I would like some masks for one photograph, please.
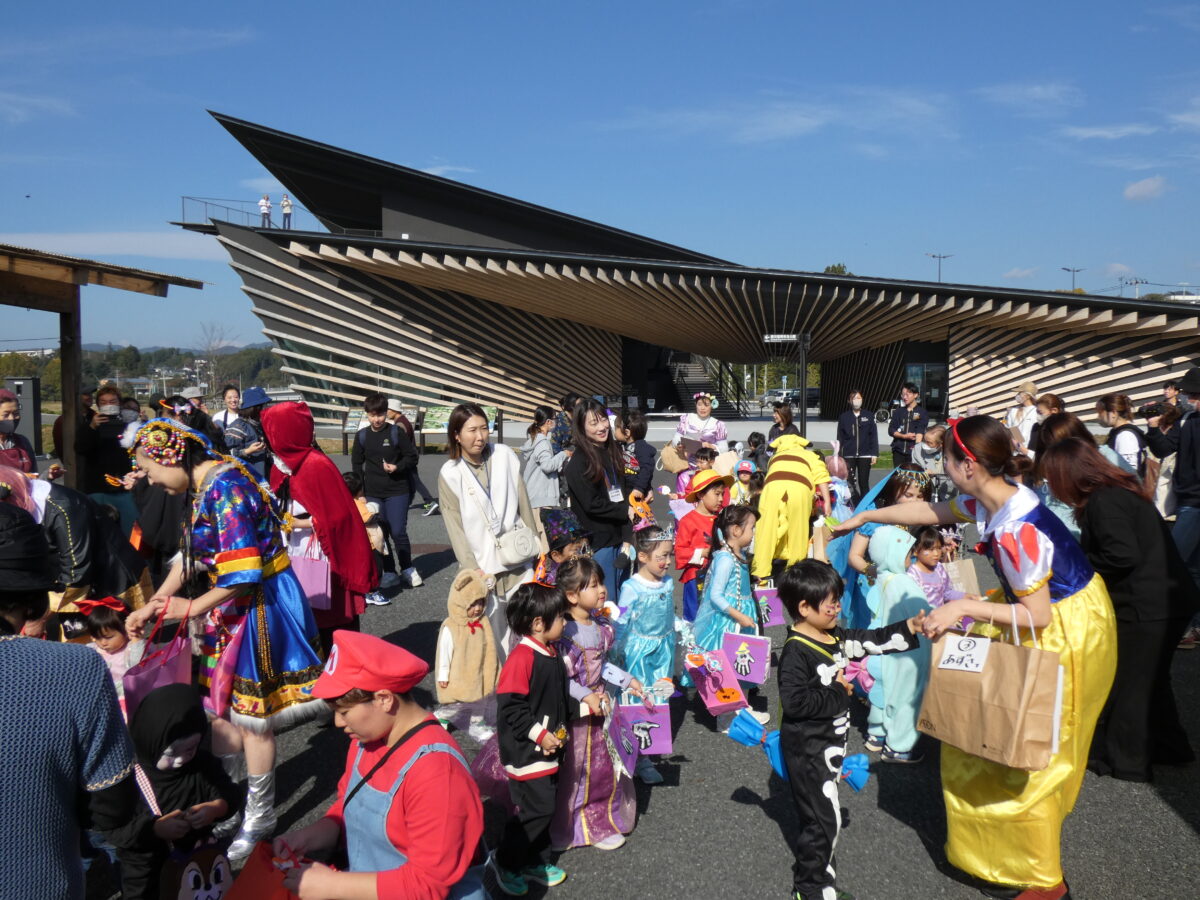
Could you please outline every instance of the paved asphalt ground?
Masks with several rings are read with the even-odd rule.
[[[530,897],[632,899],[637,898],[788,897],[791,883],[789,837],[796,825],[786,784],[772,774],[764,755],[713,731],[713,721],[699,702],[673,702],[674,754],[661,767],[666,783],[652,788],[637,783],[639,822],[624,848],[614,852],[581,849],[567,852],[557,861],[569,874],[565,884],[550,890],[531,885]],[[1087,775],[1077,809],[1067,820],[1063,836],[1065,869],[1075,900],[1160,900],[1200,896],[1200,784],[1196,765],[1183,768],[1160,768],[1154,784],[1138,785]],[[862,900],[918,900],[980,896],[944,873],[945,820],[941,800],[936,745],[924,737],[925,762],[911,767],[873,763],[869,785],[857,795],[843,784],[841,797],[847,820],[837,849],[839,884]],[[403,646],[432,663],[438,627],[446,614],[446,598],[456,567],[440,516],[423,517],[417,508],[410,513],[410,533],[424,586],[399,593],[388,607],[368,607],[363,629]],[[348,739],[337,729],[309,724],[279,736],[278,799],[281,832],[313,821],[329,806],[343,770]],[[1200,746],[1200,651],[1178,653],[1173,673],[1183,718],[1194,745]],[[443,456],[426,455],[421,461],[422,479],[434,490]],[[849,752],[861,752],[866,709],[857,706]],[[775,685],[769,682],[756,707],[778,713]],[[429,675],[416,694],[432,707],[433,678]],[[488,839],[495,839],[502,816],[488,810]],[[469,756],[477,749],[465,732],[455,734]],[[782,646],[784,628],[771,628],[776,649]]]

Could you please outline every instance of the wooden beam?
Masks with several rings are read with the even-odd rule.
[[[72,284],[46,280],[39,278],[4,271],[0,271],[0,304],[60,313],[74,311],[78,302],[78,289]]]
[[[62,456],[61,463],[66,471],[65,478],[67,486],[80,490],[85,489],[77,470],[76,440],[80,419],[79,398],[81,386],[81,327],[79,305],[79,286],[72,286],[68,289],[75,295],[70,310],[59,313],[60,337],[60,374],[62,398],[62,446],[58,449]]]

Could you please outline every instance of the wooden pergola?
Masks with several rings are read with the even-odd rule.
[[[80,411],[78,405],[81,386],[81,348],[80,287],[92,284],[159,297],[166,297],[170,285],[202,290],[203,282],[94,260],[76,258],[29,248],[0,244],[0,305],[19,307],[57,313],[59,317],[63,418],[63,460],[67,484],[76,488],[75,440]]]

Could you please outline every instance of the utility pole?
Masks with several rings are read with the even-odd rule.
[[[1135,299],[1140,299],[1140,286],[1148,283],[1147,279],[1133,278],[1125,280],[1125,284],[1133,285],[1135,292]]]
[[[1064,271],[1071,273],[1071,289],[1074,293],[1076,285],[1076,274],[1085,270],[1084,268],[1059,267]]]
[[[937,280],[940,284],[942,280],[942,261],[953,256],[953,254],[926,253],[925,255],[937,260]]]

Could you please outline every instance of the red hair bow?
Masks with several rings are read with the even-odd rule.
[[[88,615],[97,608],[104,607],[112,609],[120,613],[128,612],[126,606],[119,600],[111,596],[95,600],[87,599],[80,599],[73,601],[81,614]]]

